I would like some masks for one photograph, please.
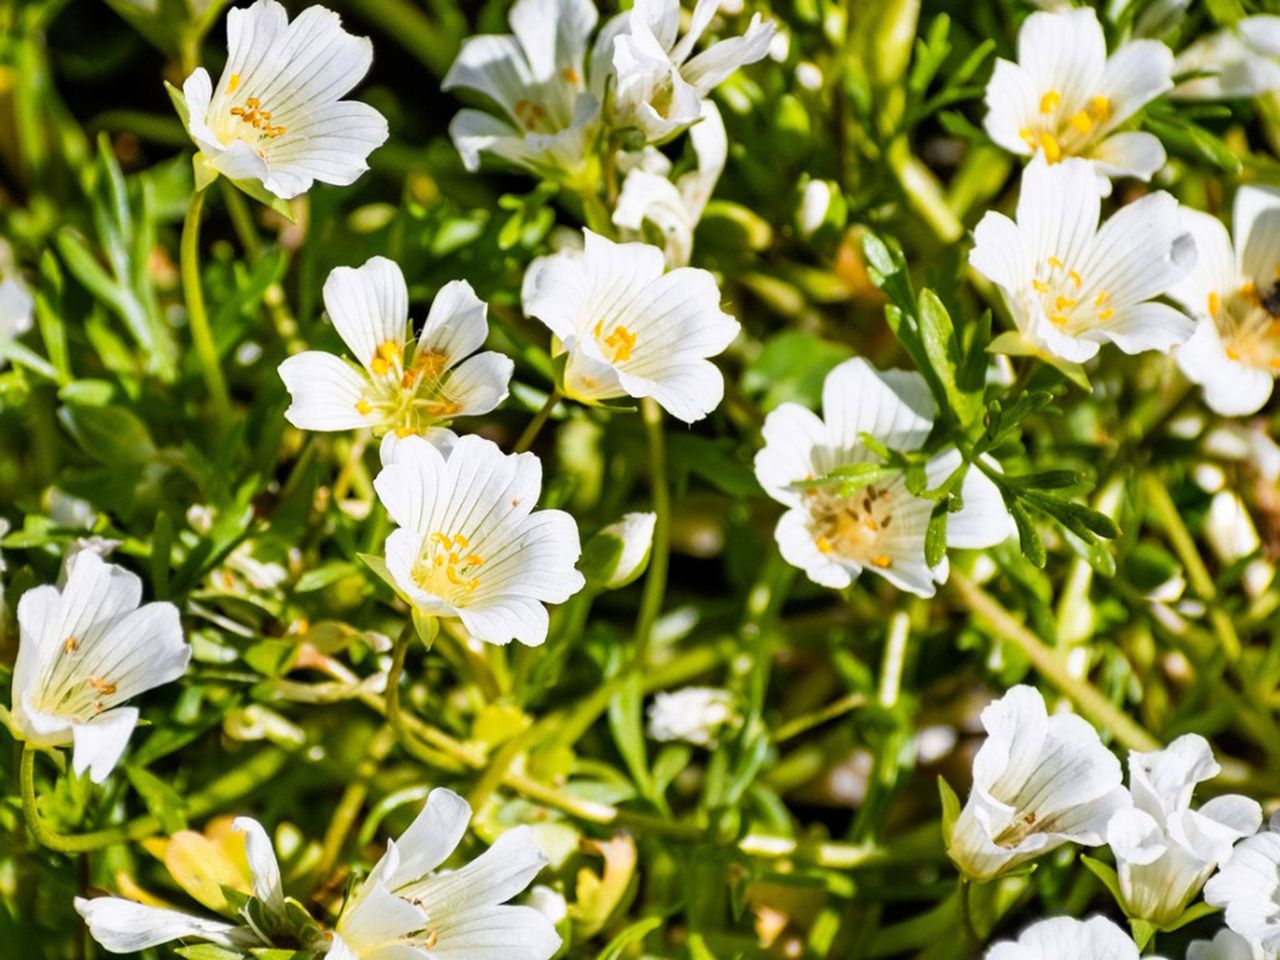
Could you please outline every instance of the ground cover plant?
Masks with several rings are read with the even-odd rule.
[[[1120,0],[1102,6],[937,0],[328,0],[0,0],[0,681],[0,721],[0,957],[225,960],[451,960],[984,957],[994,960],[1259,960],[1280,954],[1280,799],[1280,448],[1273,439],[1280,335],[1280,16],[1244,0]]]

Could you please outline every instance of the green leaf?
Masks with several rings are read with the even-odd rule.
[[[1175,920],[1158,928],[1164,932],[1171,932],[1198,920],[1216,913],[1221,909],[1201,900],[1190,906]]]
[[[280,677],[292,668],[298,653],[298,645],[291,641],[272,639],[264,639],[250,647],[243,654],[244,661],[257,672],[268,677]]]
[[[170,835],[186,828],[186,804],[182,797],[170,786],[145,769],[130,764],[125,767],[125,774],[151,814],[160,822],[163,832]]]
[[[945,778],[939,774],[937,782],[942,809],[942,833],[944,844],[949,848],[954,825],[962,808],[958,797]]]
[[[649,933],[661,927],[664,923],[664,917],[649,917],[630,924],[614,937],[597,956],[597,960],[620,960],[627,948],[634,944],[640,943]]]
[[[948,501],[943,499],[935,503],[932,509],[926,532],[925,545],[925,555],[926,563],[931,567],[936,567],[946,555],[947,539]]]
[[[921,292],[919,300],[920,333],[929,362],[945,394],[945,398],[957,422],[963,427],[970,425],[981,413],[981,390],[967,392],[961,389],[959,379],[961,360],[959,345],[951,317],[939,297],[929,288]]]
[[[1045,565],[1046,559],[1045,549],[1041,538],[1026,510],[1019,501],[1006,498],[1006,505],[1014,519],[1019,537],[1020,548],[1030,563],[1037,568],[1041,568]]]
[[[1110,892],[1119,905],[1122,901],[1122,896],[1116,871],[1112,866],[1106,863],[1088,855],[1081,854],[1080,860],[1103,884]]]
[[[206,943],[174,948],[174,952],[187,960],[243,960],[250,955],[241,951]]]
[[[86,406],[64,405],[58,409],[58,419],[87,455],[108,466],[141,465],[155,458],[157,451],[145,423],[127,408],[112,405],[102,406]]]

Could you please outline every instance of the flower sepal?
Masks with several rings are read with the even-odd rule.
[[[1072,383],[1089,393],[1093,390],[1087,374],[1082,364],[1066,360],[1038,347],[1027,339],[1018,331],[1006,331],[993,338],[988,347],[988,352],[1010,356],[1033,357],[1055,368]]]

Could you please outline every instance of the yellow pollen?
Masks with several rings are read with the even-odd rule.
[[[108,695],[113,694],[117,689],[116,684],[96,677],[91,677],[86,681],[88,685],[100,693]]]
[[[1256,286],[1252,280],[1246,280],[1239,289],[1241,294],[1250,297],[1256,297],[1257,293]]]
[[[1051,322],[1060,327],[1067,325],[1068,319],[1065,315],[1055,314],[1050,317]]]
[[[1099,312],[1098,317],[1099,321],[1105,322],[1112,318],[1115,312],[1113,308],[1108,307]]]
[[[438,941],[438,933],[434,930],[428,930],[422,942],[423,949],[432,950],[436,945]]]
[[[1073,307],[1077,304],[1076,300],[1067,298],[1061,295],[1056,298],[1055,305],[1055,309],[1061,311]]]
[[[414,428],[402,425],[397,427],[395,431],[398,437],[402,439],[416,434]]]
[[[370,363],[370,367],[373,372],[378,375],[383,375],[387,373],[389,369],[389,363],[380,356],[375,356]]]
[[[570,84],[577,85],[580,83],[581,79],[576,69],[571,66],[566,66],[561,72],[563,79]]]
[[[77,639],[73,636],[68,636],[64,641],[63,645],[64,651],[68,654],[72,654],[77,650],[79,645]]]
[[[358,412],[363,415],[369,415],[372,411],[372,405],[366,400],[362,399],[355,404],[355,407]]]
[[[400,346],[394,341],[388,340],[381,343],[377,349],[377,354],[389,363],[398,358],[400,354]]]
[[[615,327],[607,336],[603,336],[603,321],[598,321],[593,332],[597,339],[606,347],[613,351],[611,360],[614,364],[629,360],[636,345],[638,337],[621,324]]]
[[[1280,370],[1280,357],[1273,357],[1269,359],[1268,363],[1271,368]]]
[[[1100,306],[1105,303],[1109,296],[1109,292],[1105,290],[1101,290],[1096,296],[1094,300],[1094,305]]]
[[[1042,131],[1038,134],[1037,141],[1038,145],[1043,152],[1047,162],[1051,164],[1056,162],[1060,159],[1062,154],[1061,147],[1057,138],[1047,132]]]
[[[1091,116],[1086,111],[1079,111],[1071,116],[1068,121],[1069,125],[1075,130],[1080,133],[1088,133],[1093,126],[1094,122]]]
[[[1079,289],[1082,285],[1082,279],[1079,273],[1074,270],[1070,270],[1068,275],[1073,284]]]
[[[1055,256],[1052,256],[1048,258],[1047,262],[1050,267],[1057,269],[1062,269],[1064,266],[1063,262]]]
[[[1040,101],[1039,109],[1042,114],[1050,114],[1058,107],[1061,101],[1061,94],[1055,90],[1050,90],[1043,95]]]
[[[815,539],[815,544],[821,553],[826,554],[830,553],[834,550],[834,546],[830,540],[824,536],[820,536]]]
[[[1047,282],[1037,279],[1033,279],[1032,282],[1033,288],[1040,293],[1045,293],[1049,291],[1050,286]]]
[[[407,389],[411,388],[413,385],[417,375],[411,368],[403,373],[401,380],[401,384],[402,388]]]
[[[1228,358],[1234,361],[1240,361],[1240,355],[1235,349],[1231,348],[1226,348],[1225,352]]]
[[[1221,298],[1217,292],[1209,292],[1207,302],[1208,311],[1211,316],[1216,316],[1221,308]]]
[[[874,519],[869,517],[864,523],[865,527],[870,531],[874,532],[879,530],[879,526]]]
[[[1097,122],[1102,122],[1110,118],[1112,111],[1111,104],[1108,98],[1098,94],[1090,99],[1088,108],[1089,112]]]
[[[227,88],[228,93],[234,93],[239,87],[241,79],[239,73],[233,73],[229,78]]]
[[[882,569],[886,569],[890,567],[892,563],[892,559],[887,555],[882,554],[871,557],[871,563],[875,566]]]

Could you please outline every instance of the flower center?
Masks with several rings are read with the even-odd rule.
[[[871,484],[852,496],[840,496],[829,488],[810,489],[805,492],[810,516],[809,529],[819,552],[886,570],[892,565],[892,558],[878,542],[881,534],[889,528],[893,520],[893,500],[888,490]]]
[[[259,140],[265,138],[272,141],[287,131],[283,125],[272,125],[272,112],[265,108],[259,98],[250,96],[245,99],[242,104],[230,108],[230,115],[239,121],[232,135],[239,137],[246,132],[241,125],[246,125],[256,131]],[[240,85],[240,74],[232,74],[228,80],[227,89],[228,94],[234,94]]]
[[[1110,304],[1110,292],[1104,289],[1092,289],[1078,271],[1066,266],[1060,258],[1051,255],[1037,270],[1030,283],[1045,314],[1054,325],[1068,332],[1085,330],[1108,321],[1114,316],[1115,310]]]
[[[603,319],[594,326],[593,333],[602,350],[611,360],[615,364],[629,360],[637,343],[638,337],[623,325],[619,324],[612,327],[606,335]]]
[[[1252,281],[1247,281],[1223,299],[1218,293],[1209,293],[1207,309],[1216,326],[1228,357],[1233,360],[1257,367],[1269,369],[1272,373],[1280,372],[1280,279],[1261,292]]]
[[[479,569],[485,562],[484,558],[474,553],[468,553],[469,542],[467,537],[460,533],[451,535],[438,531],[432,533],[424,542],[421,552],[412,570],[413,579],[425,591],[452,603],[465,598],[480,586]]]
[[[1002,831],[993,838],[993,842],[998,846],[1009,848],[1015,847],[1030,835],[1037,831],[1037,814],[1033,811],[1028,811],[1024,813],[1018,813]]]
[[[422,433],[431,426],[457,413],[460,405],[448,395],[448,355],[427,350],[417,351],[411,364],[405,366],[402,346],[396,342],[388,340],[379,345],[369,365],[373,375],[368,392],[354,405],[361,415],[378,414],[381,427],[395,430],[400,437]]]
[[[1111,101],[1103,95],[1092,96],[1083,106],[1071,104],[1077,108],[1069,110],[1058,90],[1049,90],[1040,99],[1038,116],[1019,132],[1019,136],[1033,152],[1039,148],[1049,163],[1055,163],[1063,157],[1077,154],[1097,135],[1099,127],[1112,117]]]

